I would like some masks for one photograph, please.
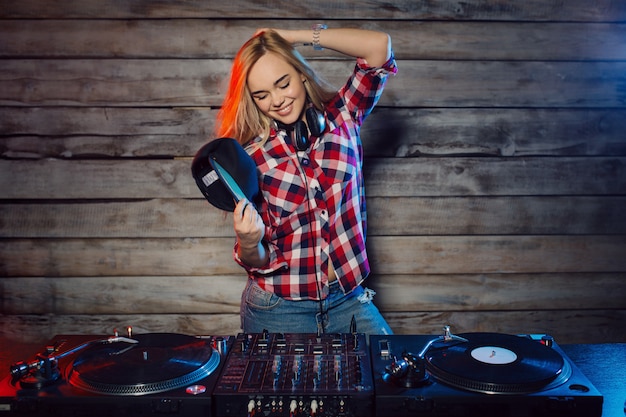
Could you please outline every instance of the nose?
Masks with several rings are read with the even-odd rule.
[[[275,92],[273,92],[272,94],[271,92],[271,97],[272,105],[276,108],[280,108],[284,102],[285,100],[283,96],[282,95]]]

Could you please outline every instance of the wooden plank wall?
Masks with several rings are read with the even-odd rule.
[[[236,334],[239,330],[238,305],[245,278],[231,257],[233,238],[230,215],[214,210],[201,196],[190,175],[190,158],[210,138],[235,51],[259,27],[303,28],[322,20],[333,27],[366,27],[391,33],[400,70],[364,128],[369,219],[369,246],[373,270],[369,285],[377,291],[377,303],[397,333],[438,333],[444,324],[452,324],[453,331],[548,332],[561,343],[626,342],[626,23],[626,1],[570,0],[366,1],[246,1],[232,2],[139,0],[130,2],[23,0],[2,2],[0,14],[0,333],[19,341],[39,341],[60,333],[108,333],[131,324],[137,332],[167,331],[194,334]],[[354,63],[328,51],[321,53],[303,47],[302,52],[335,85],[343,81]]]

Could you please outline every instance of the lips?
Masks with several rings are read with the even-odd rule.
[[[284,117],[288,116],[291,112],[293,107],[293,102],[292,104],[275,111],[279,116]]]

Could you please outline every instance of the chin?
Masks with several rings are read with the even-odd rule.
[[[296,117],[280,117],[276,116],[274,117],[270,116],[271,119],[276,121],[282,124],[286,125],[290,125],[296,122],[299,119]]]

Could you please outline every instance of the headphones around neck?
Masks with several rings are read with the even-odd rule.
[[[306,151],[310,145],[309,136],[310,135],[316,138],[321,136],[325,130],[326,124],[323,113],[313,106],[309,106],[305,112],[306,123],[301,119],[290,125],[286,125],[277,121],[276,123],[280,129],[284,129],[290,136],[292,145],[299,151]]]

